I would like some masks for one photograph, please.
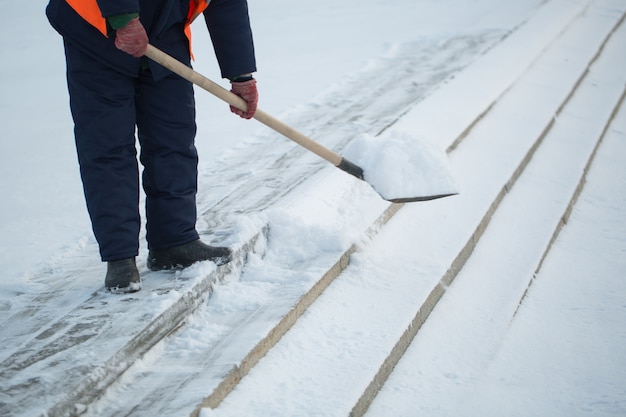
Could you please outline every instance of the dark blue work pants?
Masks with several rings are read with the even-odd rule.
[[[66,42],[67,75],[71,110],[75,125],[75,138],[86,201],[94,233],[99,244],[102,261],[108,261],[133,257],[138,254],[141,221],[139,211],[139,171],[135,141],[135,127],[140,145],[140,161],[144,168],[142,177],[146,198],[146,225],[148,248],[163,249],[184,244],[199,238],[196,229],[197,153],[194,143],[196,130],[193,88],[189,82],[173,74],[155,82],[149,69],[142,70],[137,78],[122,74],[92,58]]]

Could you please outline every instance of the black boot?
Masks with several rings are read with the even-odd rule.
[[[141,289],[141,282],[139,273],[135,262],[135,258],[130,258],[114,261],[109,261],[107,264],[107,271],[105,281],[105,287],[109,292],[120,294],[136,292]]]
[[[150,250],[147,264],[149,269],[153,271],[169,270],[186,268],[196,262],[210,260],[219,265],[227,264],[232,258],[232,254],[230,249],[226,247],[215,247],[205,244],[200,239],[174,248],[159,250]]]

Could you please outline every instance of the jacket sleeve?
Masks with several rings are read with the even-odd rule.
[[[210,33],[215,53],[220,67],[222,78],[233,78],[242,74],[256,72],[256,64],[252,32],[249,19],[247,0],[212,0],[204,13],[206,23]]]
[[[135,13],[140,11],[139,0],[97,0],[98,6],[102,14],[102,16],[106,18],[111,16],[129,13]]]
[[[116,16],[114,15],[129,13],[135,13],[139,12],[139,0],[97,0],[98,6],[103,17]]]

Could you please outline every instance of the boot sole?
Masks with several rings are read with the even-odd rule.
[[[186,263],[184,264],[172,262],[159,262],[155,260],[148,260],[147,265],[148,269],[155,272],[160,271],[164,271],[181,270],[191,266],[196,263],[209,261],[214,262],[217,266],[221,266],[228,263],[232,260],[232,256],[226,256],[224,257],[220,257],[205,259],[207,260],[196,261],[190,264]]]
[[[125,294],[137,292],[141,290],[142,286],[141,282],[136,282],[124,287],[106,287],[107,291],[113,294]]]

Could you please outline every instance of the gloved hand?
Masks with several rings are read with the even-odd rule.
[[[123,27],[116,30],[115,46],[119,49],[137,58],[141,57],[145,54],[149,40],[146,32],[138,17],[136,17]]]
[[[246,81],[231,81],[231,92],[239,96],[245,100],[247,104],[247,113],[233,106],[230,106],[230,111],[245,119],[249,119],[253,117],[256,111],[258,102],[258,93],[255,79],[251,79]]]

